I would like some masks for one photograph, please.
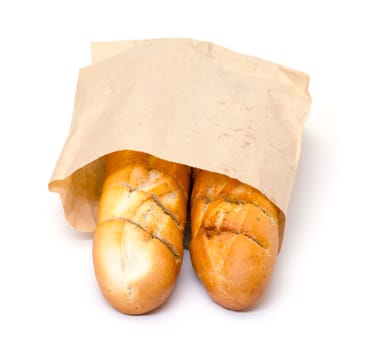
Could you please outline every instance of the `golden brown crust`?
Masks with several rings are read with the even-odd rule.
[[[224,307],[234,310],[244,310],[253,305],[259,298],[264,290],[271,275],[277,255],[279,243],[279,209],[258,191],[251,187],[227,176],[200,170],[194,170],[194,185],[191,200],[191,223],[192,239],[189,246],[193,267],[213,300]]]
[[[129,151],[119,151],[106,156],[106,177],[100,201],[97,227],[94,238],[93,257],[96,277],[102,292],[108,302],[119,311],[130,314],[140,314],[148,312],[160,306],[171,293],[182,262],[183,252],[183,235],[186,219],[187,201],[189,186],[189,167],[161,160],[141,152]]]

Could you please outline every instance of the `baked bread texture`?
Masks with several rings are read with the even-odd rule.
[[[261,193],[252,187],[226,176],[211,172],[195,169],[193,173],[194,183],[191,198],[191,230],[192,238],[189,246],[192,264],[198,276],[212,299],[221,306],[234,310],[243,310],[248,309],[255,304],[262,294],[271,276],[274,266],[279,247],[280,215],[279,209]]]
[[[142,314],[153,310],[160,306],[170,295],[182,264],[183,252],[183,236],[187,213],[187,204],[190,181],[190,167],[166,161],[144,153],[133,151],[117,151],[106,156],[106,176],[99,205],[98,220],[93,243],[93,259],[96,277],[102,293],[107,301],[116,309],[126,314]]]

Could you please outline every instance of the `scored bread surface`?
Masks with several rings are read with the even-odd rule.
[[[262,294],[270,278],[275,262],[279,245],[279,211],[277,207],[257,190],[239,181],[220,174],[194,169],[194,182],[191,199],[191,232],[192,236],[189,248],[193,267],[212,299],[223,307],[235,310],[243,310],[248,308],[256,302]]]
[[[190,167],[162,160],[144,153],[133,151],[117,151],[106,156],[106,176],[100,201],[97,226],[94,238],[93,257],[97,281],[106,300],[119,311],[130,314],[140,314],[148,312],[160,306],[170,294],[181,266],[183,255],[183,234],[186,221],[188,196],[190,177]]]

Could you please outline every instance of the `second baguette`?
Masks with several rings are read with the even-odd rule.
[[[194,185],[191,200],[191,222],[192,238],[190,244],[190,253],[193,266],[198,276],[204,285],[212,299],[223,307],[234,310],[245,310],[255,304],[262,294],[271,276],[278,251],[279,243],[279,209],[258,191],[252,187],[223,175],[201,170],[194,170]]]

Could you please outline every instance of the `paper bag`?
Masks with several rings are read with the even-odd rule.
[[[104,179],[104,155],[117,150],[129,149],[145,152],[163,159],[227,175],[257,188],[281,209],[284,220],[292,190],[301,150],[303,127],[310,108],[311,101],[308,91],[309,79],[307,75],[275,63],[241,54],[211,43],[188,39],[154,39],[151,40],[97,43],[92,44],[92,54],[93,64],[80,70],[75,99],[74,111],[70,132],[50,180],[49,189],[60,194],[66,218],[76,230],[93,232],[95,228],[98,204]]]

